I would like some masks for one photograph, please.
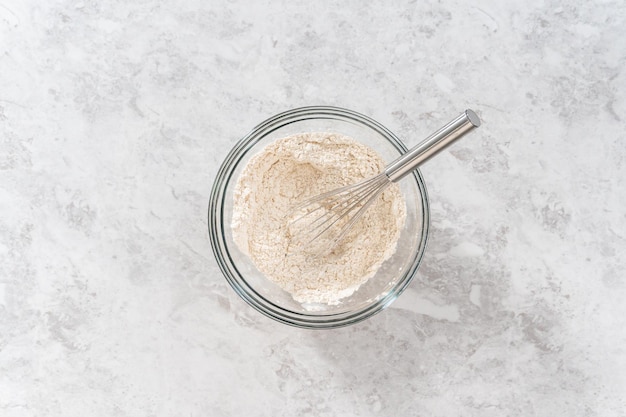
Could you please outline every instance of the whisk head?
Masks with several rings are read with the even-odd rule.
[[[385,172],[366,180],[326,192],[306,200],[292,209],[288,225],[295,251],[303,251],[316,256],[329,253],[348,233],[354,225],[383,192],[391,182]]]

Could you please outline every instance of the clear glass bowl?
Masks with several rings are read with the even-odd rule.
[[[294,109],[279,114],[261,123],[237,143],[227,156],[219,170],[212,189],[208,211],[208,224],[211,243],[218,264],[230,285],[245,301],[260,312],[282,323],[307,328],[333,328],[352,324],[368,318],[385,308],[400,295],[414,277],[423,256],[428,236],[429,220],[429,206],[425,184],[420,172],[416,171],[399,182],[407,207],[406,223],[398,242],[396,253],[382,265],[378,272],[349,297],[343,299],[339,305],[329,305],[318,311],[309,311],[286,292],[263,276],[248,257],[240,251],[233,241],[231,226],[233,207],[233,190],[241,172],[252,156],[256,155],[268,144],[277,139],[302,132],[331,132],[346,135],[376,150],[387,164],[408,150],[405,145],[391,132],[373,119],[350,110],[334,107],[313,106]]]

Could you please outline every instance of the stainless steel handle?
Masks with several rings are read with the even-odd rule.
[[[460,115],[424,140],[406,153],[389,164],[384,171],[391,181],[396,182],[404,177],[424,162],[436,155],[448,146],[475,128],[480,126],[481,122],[477,115],[472,110],[467,109]]]

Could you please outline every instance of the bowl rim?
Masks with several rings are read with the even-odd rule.
[[[404,291],[415,276],[423,257],[429,236],[430,222],[429,201],[426,186],[420,171],[416,170],[412,172],[412,177],[417,186],[421,196],[422,222],[421,235],[417,250],[411,264],[397,284],[383,296],[365,307],[353,311],[325,314],[304,314],[286,309],[265,298],[249,285],[238,269],[228,249],[224,233],[229,224],[225,224],[224,208],[226,200],[226,191],[237,167],[237,163],[247,152],[270,133],[288,124],[300,121],[314,119],[331,119],[354,122],[377,132],[389,142],[401,153],[405,153],[408,149],[400,139],[388,129],[374,119],[352,110],[331,106],[307,106],[292,109],[277,114],[261,122],[235,144],[222,163],[217,173],[211,190],[208,208],[208,228],[212,250],[220,270],[234,291],[252,307],[264,315],[282,323],[302,328],[317,329],[325,329],[341,327],[356,323],[371,317],[386,308]]]

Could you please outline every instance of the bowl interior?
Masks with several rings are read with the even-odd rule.
[[[216,255],[223,271],[236,291],[253,306],[265,314],[290,324],[315,323],[326,323],[327,325],[380,310],[397,297],[414,275],[425,247],[428,223],[428,207],[425,187],[418,172],[400,181],[401,190],[406,202],[407,218],[394,255],[384,263],[377,273],[364,284],[351,296],[344,299],[337,305],[304,305],[297,302],[285,291],[267,279],[244,253],[240,251],[233,240],[231,225],[233,209],[233,192],[239,176],[251,157],[260,152],[268,144],[280,138],[303,132],[331,132],[346,135],[376,150],[387,164],[406,151],[404,145],[388,131],[370,119],[362,119],[341,114],[313,112],[309,110],[303,114],[296,114],[291,117],[276,117],[260,125],[238,143],[224,163],[216,181],[220,183],[216,197],[219,204],[210,210],[221,209],[216,219],[219,243]]]

